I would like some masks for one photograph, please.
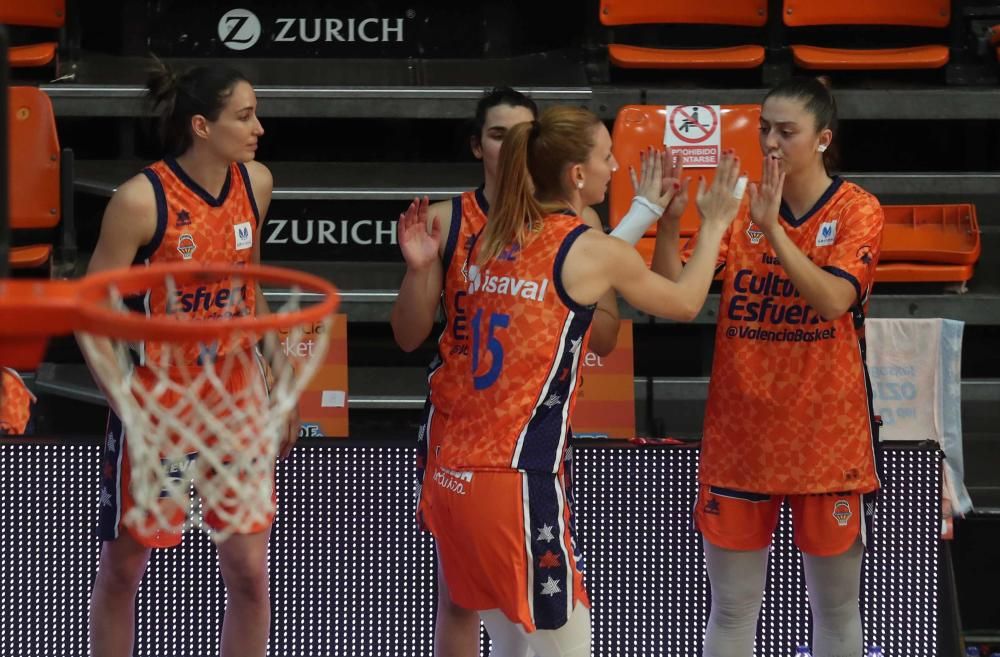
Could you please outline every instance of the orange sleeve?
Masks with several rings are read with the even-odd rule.
[[[823,269],[852,283],[856,290],[859,301],[864,301],[870,292],[873,282],[880,253],[884,219],[883,209],[874,196],[859,190],[857,196],[841,214],[838,222],[835,240],[829,257]]]

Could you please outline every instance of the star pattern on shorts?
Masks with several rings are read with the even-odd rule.
[[[570,353],[574,354],[578,353],[582,344],[582,336],[571,341]]]
[[[561,403],[561,397],[556,394],[551,394],[550,396],[544,403],[545,407],[551,408]]]
[[[107,451],[111,452],[115,451],[116,447],[116,440],[113,434],[109,433],[107,437]]]
[[[547,550],[539,559],[539,568],[557,568],[561,566],[559,555],[556,554],[550,550]]]
[[[542,587],[541,594],[544,595],[553,596],[562,592],[559,586],[559,580],[554,579],[550,576],[546,581],[542,583]]]
[[[110,492],[106,488],[102,487],[100,494],[100,506],[111,506],[112,502]]]
[[[537,530],[540,532],[536,540],[541,541],[549,542],[555,539],[552,531],[554,527],[546,524]]]

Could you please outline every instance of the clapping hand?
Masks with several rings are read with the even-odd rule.
[[[401,213],[397,225],[397,240],[408,267],[419,270],[430,266],[439,256],[439,251],[441,242],[440,225],[436,217],[430,219],[431,227],[428,231],[428,211],[429,201],[426,196],[421,199],[415,198],[405,212]]]

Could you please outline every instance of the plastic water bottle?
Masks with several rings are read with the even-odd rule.
[[[796,650],[795,657],[812,657],[811,651],[809,646],[798,646]]]
[[[980,651],[978,647],[974,646],[966,646],[965,653],[966,657],[980,657]]]
[[[867,657],[884,657],[884,652],[880,646],[873,645],[868,647]]]

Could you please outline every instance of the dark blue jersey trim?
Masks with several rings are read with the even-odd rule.
[[[246,189],[248,198],[250,203],[256,220],[259,225],[261,219],[250,178],[248,170],[243,163],[238,163],[238,167]]]
[[[821,267],[824,270],[851,283],[855,290],[857,299],[860,303],[861,297],[861,289],[859,281],[851,274],[839,268],[830,265]]]
[[[715,486],[709,486],[709,490],[711,494],[723,497],[738,499],[753,502],[765,502],[770,500],[771,496],[767,494],[757,493],[747,491],[743,491]]]
[[[454,255],[461,229],[463,219],[462,202],[462,195],[452,198],[452,213],[447,241],[442,258],[442,268],[446,275]]]
[[[476,201],[484,216],[488,215],[489,208],[489,204],[485,196],[484,189],[484,185],[480,185],[475,191],[475,197]]]
[[[156,229],[150,242],[138,249],[133,264],[141,264],[152,257],[155,252],[159,249],[166,231],[168,218],[168,211],[166,198],[162,183],[158,175],[151,168],[145,168],[141,172],[149,181],[153,187],[157,210]]]
[[[800,218],[796,219],[791,210],[784,200],[782,200],[779,211],[779,216],[788,224],[793,227],[798,227],[802,225],[823,208],[823,207],[843,184],[844,180],[838,176],[834,176],[831,183],[823,194],[810,209]]]
[[[231,185],[231,169],[227,168],[226,177],[218,198],[214,197],[189,176],[181,167],[177,161],[173,158],[168,157],[163,160],[166,164],[182,183],[212,207],[220,207],[226,201]]]
[[[559,297],[568,308],[578,313],[587,313],[592,312],[596,304],[585,306],[575,301],[567,294],[562,281],[562,269],[569,250],[578,238],[585,232],[591,228],[586,223],[575,227],[567,234],[559,248],[553,266],[553,282]]]

